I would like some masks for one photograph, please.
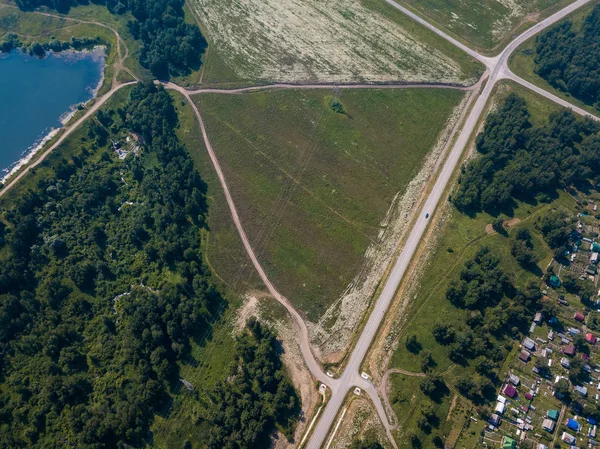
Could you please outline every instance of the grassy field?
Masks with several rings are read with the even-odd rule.
[[[224,83],[244,81],[263,82],[274,81],[297,82],[376,82],[409,81],[471,83],[482,70],[467,56],[448,46],[426,29],[416,29],[406,17],[398,18],[394,10],[383,2],[338,0],[327,2],[291,0],[248,1],[228,0],[224,2],[215,0],[194,0],[189,3],[211,45],[206,58],[203,81]]]
[[[517,34],[534,24],[541,18],[547,16],[570,3],[573,0],[485,0],[477,2],[437,0],[402,0],[398,2],[404,4],[416,12],[452,34],[471,47],[483,52],[495,54]]]
[[[544,79],[535,73],[535,36],[521,45],[513,54],[509,62],[509,66],[515,74],[532,83],[579,107],[597,115],[600,111],[592,106],[586,104],[570,95],[568,92],[564,92],[554,88]],[[578,10],[567,18],[555,25],[558,26],[565,21],[572,21],[573,25],[573,31],[579,30],[585,18],[599,2],[595,1]]]
[[[370,90],[324,91],[291,90],[232,96],[204,94],[196,98],[245,227],[256,252],[277,287],[312,320],[317,320],[341,294],[360,269],[366,249],[374,242],[381,228],[380,224],[397,192],[402,192],[420,167],[424,156],[434,145],[451,111],[463,97],[462,91],[423,89],[406,90],[374,89]],[[211,211],[211,242],[208,253],[217,272],[231,284],[240,281],[240,263],[229,256],[235,252],[228,248],[239,240],[232,235],[229,215],[224,202],[217,200]],[[337,100],[344,112],[335,112],[331,106]]]
[[[428,265],[418,277],[418,294],[406,314],[409,318],[401,332],[399,345],[393,355],[390,367],[415,372],[421,371],[421,357],[408,351],[402,341],[409,335],[415,335],[422,348],[430,351],[435,362],[435,371],[442,373],[447,384],[451,386],[460,378],[474,375],[474,368],[469,364],[462,366],[454,364],[448,357],[446,347],[437,343],[432,334],[433,325],[440,323],[465,323],[470,311],[454,307],[446,298],[445,294],[450,281],[457,278],[466,260],[470,259],[484,245],[489,247],[492,253],[500,257],[503,270],[511,276],[517,286],[523,288],[529,280],[538,279],[536,275],[519,267],[510,251],[510,242],[507,237],[494,233],[490,234],[485,231],[487,226],[494,218],[484,212],[471,217],[460,213],[448,203],[445,210],[449,218],[429,256]],[[402,417],[402,426],[397,432],[397,441],[401,447],[409,447],[408,443],[404,444],[407,435],[413,432],[418,433],[424,447],[432,447],[432,437],[439,434],[460,441],[459,447],[472,447],[482,426],[473,422],[467,423],[464,416],[470,407],[466,398],[459,401],[463,406],[459,414],[454,413],[446,420],[454,392],[449,391],[437,402],[433,402],[433,407],[441,421],[440,427],[429,434],[418,431],[417,424],[421,408],[431,401],[419,391],[418,378],[393,373],[391,377],[393,387],[390,399],[398,416]],[[518,228],[527,228],[533,236],[534,251],[541,257],[538,266],[543,270],[551,258],[551,253],[533,225],[536,218],[553,206],[546,204],[520,204],[512,217],[520,220],[508,230],[509,238]],[[534,123],[538,124],[546,120],[550,113],[557,110],[557,106],[513,84],[503,84],[497,90],[493,101],[499,101],[511,91],[515,91],[526,99]],[[571,208],[575,201],[569,196],[562,193],[553,205],[559,203]],[[503,340],[497,343],[514,352],[519,346]],[[507,370],[508,366],[501,368],[501,374]]]

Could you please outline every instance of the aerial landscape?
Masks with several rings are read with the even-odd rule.
[[[0,0],[0,448],[356,449],[593,448],[600,439],[600,0],[135,0]]]

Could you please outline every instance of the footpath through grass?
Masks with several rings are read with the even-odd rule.
[[[292,90],[235,95],[204,94],[194,98],[203,115],[212,144],[220,161],[247,233],[258,256],[275,285],[311,320],[317,320],[342,293],[363,265],[366,250],[377,238],[381,222],[398,192],[402,193],[420,168],[424,157],[435,144],[451,112],[465,94],[461,91],[448,89],[363,89],[337,92],[321,90]],[[225,202],[219,200],[210,211],[211,241],[208,252],[215,270],[231,285],[240,279],[240,259],[230,259],[239,240],[231,234],[232,225]]]
[[[539,276],[520,267],[511,253],[511,237],[518,229],[525,228],[532,234],[533,251],[539,256],[538,268],[543,271],[552,257],[552,252],[543,241],[539,232],[534,226],[536,218],[558,204],[571,207],[574,202],[568,195],[562,194],[551,204],[521,204],[515,209],[508,235],[504,236],[490,231],[489,225],[495,218],[484,212],[471,216],[463,214],[447,203],[444,212],[449,216],[440,236],[430,253],[428,265],[412,282],[419,282],[418,293],[406,314],[408,318],[400,334],[398,347],[393,355],[390,367],[415,372],[421,372],[422,351],[429,351],[434,362],[433,370],[441,374],[450,389],[441,394],[434,400],[427,397],[419,388],[420,378],[396,374],[390,376],[392,386],[390,400],[401,424],[396,440],[401,448],[409,448],[408,435],[416,434],[424,447],[434,447],[434,437],[439,436],[449,444],[454,444],[460,438],[459,447],[473,447],[479,433],[480,425],[470,422],[473,407],[470,401],[457,394],[454,386],[459,378],[476,376],[472,360],[462,365],[453,363],[448,356],[448,347],[437,342],[432,333],[435,324],[447,324],[455,326],[465,326],[471,310],[457,308],[446,299],[446,292],[451,281],[457,279],[467,260],[471,259],[482,246],[487,246],[492,254],[500,258],[502,270],[510,276],[515,286],[523,289],[530,280],[539,280]],[[532,123],[539,124],[545,121],[551,112],[556,111],[559,107],[519,86],[506,83],[499,86],[494,97],[494,103],[499,102],[511,92],[515,92],[526,100]],[[423,410],[430,404],[440,422],[428,432],[421,431],[417,425]],[[407,336],[415,336],[421,348],[420,353],[411,353],[404,343]],[[518,348],[511,340],[499,340],[495,343],[510,353]],[[500,378],[509,366],[505,364],[500,370]],[[453,401],[456,407],[449,414]]]

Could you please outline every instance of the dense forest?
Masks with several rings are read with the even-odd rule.
[[[207,43],[197,26],[185,22],[183,8],[184,0],[95,0],[94,3],[104,4],[112,13],[119,14],[130,12],[136,19],[129,22],[129,28],[134,38],[141,40],[143,46],[139,56],[142,66],[148,68],[158,79],[167,79],[173,75],[187,74],[191,70],[199,67],[201,57],[207,47]],[[75,0],[16,0],[17,5],[23,10],[32,10],[38,7],[44,6],[65,14],[74,5],[87,3]]]
[[[458,187],[452,196],[452,201],[459,210],[466,212],[488,211],[493,214],[511,210],[515,204],[515,199],[527,201],[538,200],[547,201],[556,195],[556,190],[567,186],[600,181],[600,124],[589,119],[579,119],[571,111],[554,112],[543,126],[533,126],[524,100],[514,94],[510,94],[497,110],[487,117],[483,132],[476,137],[476,148],[481,155],[464,165],[460,174]]]
[[[266,448],[270,446],[270,434],[276,426],[290,441],[296,426],[300,403],[294,388],[285,375],[279,355],[280,351],[279,345],[272,331],[252,318],[248,323],[248,330],[238,337],[235,354],[227,380],[222,382],[215,388],[212,399],[214,403],[209,419],[211,427],[208,443],[208,449],[227,449]]]
[[[536,65],[535,69],[536,73],[546,80],[554,87],[568,93],[587,104],[600,108],[600,5],[597,5],[585,19],[580,30],[574,32],[572,22],[568,21],[541,34],[536,40],[535,48],[536,54],[535,61]]]
[[[206,213],[205,186],[173,130],[179,122],[171,97],[162,89],[151,84],[135,86],[125,107],[99,115],[82,140],[80,152],[69,160],[55,161],[55,177],[41,176],[1,211],[0,288],[0,447],[12,448],[61,447],[97,448],[141,447],[147,442],[152,416],[166,404],[168,386],[177,380],[177,362],[189,354],[190,338],[202,340],[225,303],[202,260],[200,236]],[[106,134],[120,135],[135,131],[144,147],[138,156],[131,154],[123,161],[98,145],[106,142]]]

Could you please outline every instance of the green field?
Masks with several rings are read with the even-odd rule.
[[[420,275],[418,295],[405,313],[409,318],[402,328],[399,339],[400,343],[392,358],[390,368],[398,368],[413,372],[421,372],[421,356],[408,351],[404,343],[406,336],[415,335],[423,349],[430,351],[435,363],[434,371],[442,373],[447,384],[451,386],[460,378],[476,376],[471,362],[463,366],[455,364],[449,359],[447,347],[437,343],[432,334],[433,327],[440,323],[458,324],[466,322],[471,311],[453,306],[445,296],[450,281],[457,278],[465,263],[483,246],[489,247],[492,253],[501,259],[501,267],[513,280],[516,286],[524,288],[528,281],[540,278],[521,268],[511,254],[509,237],[520,228],[527,228],[533,236],[534,251],[541,257],[538,265],[542,272],[553,255],[534,226],[535,219],[559,203],[571,208],[575,203],[570,196],[561,193],[560,197],[551,204],[519,204],[512,217],[520,221],[509,228],[507,236],[486,232],[486,226],[495,218],[485,213],[479,213],[472,217],[460,213],[450,204],[446,204],[444,213],[450,217],[429,256],[429,262]],[[424,447],[432,447],[432,437],[439,434],[461,442],[457,447],[472,447],[482,425],[472,422],[461,432],[465,418],[452,415],[452,424],[444,422],[452,399],[452,391],[442,397],[439,402],[434,402],[433,407],[443,424],[428,435],[418,430],[417,423],[423,405],[432,401],[419,391],[419,379],[396,374],[391,376],[393,388],[390,399],[398,416],[402,417],[403,425],[397,432],[397,440],[401,447],[410,447],[408,443],[402,444],[407,435],[414,432],[419,435]],[[558,110],[558,106],[532,94],[523,88],[512,84],[501,84],[495,93],[494,101],[499,101],[509,93],[513,91],[525,98],[534,124],[541,124],[551,112]],[[519,347],[508,341],[496,342],[513,352]],[[463,398],[463,411],[469,408],[470,402]],[[500,370],[500,377],[508,367],[506,363]]]
[[[515,51],[511,57],[509,63],[510,69],[517,75],[528,81],[581,108],[597,115],[599,110],[575,98],[566,92],[556,89],[544,79],[535,73],[535,36],[525,42],[519,47]],[[572,31],[576,31],[580,29],[584,19],[594,8],[598,3],[598,1],[594,1],[578,10],[554,26],[558,26],[566,21],[571,21],[573,24]]]
[[[411,8],[420,15],[446,30],[474,49],[487,53],[496,54],[511,40],[513,36],[523,31],[542,18],[569,4],[573,0],[484,0],[476,2],[437,0],[399,0],[399,2]]]
[[[463,92],[449,89],[413,89],[409,90],[374,89],[370,90],[348,90],[336,93],[326,90],[292,90],[236,95],[203,94],[195,99],[203,115],[212,144],[219,158],[246,231],[258,256],[277,288],[312,320],[316,320],[341,294],[360,269],[367,247],[376,240],[380,224],[397,192],[402,192],[419,169],[426,153],[433,147],[451,111],[463,97]],[[217,273],[231,285],[240,281],[240,260],[231,260],[231,245],[238,245],[225,202],[212,190],[217,196],[210,215],[211,234],[208,254]],[[337,100],[344,112],[335,112],[331,106]]]

